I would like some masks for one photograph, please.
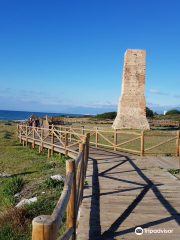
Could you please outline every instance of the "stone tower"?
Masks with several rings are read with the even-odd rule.
[[[121,95],[119,101],[117,115],[115,120],[113,124],[113,129],[124,129],[122,128],[131,129],[149,129],[149,125],[146,116],[146,103],[144,94],[145,76],[145,62],[146,50],[141,50],[129,49],[125,52],[124,59],[124,63],[122,80],[122,84]]]

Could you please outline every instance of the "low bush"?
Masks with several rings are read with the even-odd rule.
[[[3,195],[8,196],[12,196],[17,193],[21,191],[25,182],[24,181],[22,177],[16,176],[18,177],[13,177],[4,182],[1,189],[2,189],[2,191]]]
[[[172,174],[178,174],[179,173],[179,169],[168,169],[168,173],[169,172]]]
[[[9,132],[5,132],[3,136],[4,139],[10,139],[12,134]]]

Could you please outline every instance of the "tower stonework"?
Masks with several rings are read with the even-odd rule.
[[[125,52],[124,59],[124,63],[122,80],[122,84],[121,95],[119,101],[117,115],[113,124],[113,129],[124,129],[122,128],[131,129],[150,129],[149,124],[146,118],[146,103],[144,94],[145,76],[145,63],[146,51],[144,50],[129,49]]]

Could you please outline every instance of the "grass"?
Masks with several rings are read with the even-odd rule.
[[[172,174],[179,174],[179,169],[168,169],[167,171],[171,173]]]
[[[47,156],[47,151],[45,148],[42,153],[38,153],[38,148],[32,149],[29,147],[23,147],[16,138],[16,132],[17,128],[15,123],[11,122],[8,125],[6,122],[0,121],[0,194],[0,239],[17,240],[21,239],[24,240],[30,240],[32,231],[32,219],[39,215],[46,215],[51,214],[61,194],[63,187],[63,183],[50,178],[50,176],[58,174],[65,175],[65,163],[68,156],[63,156],[60,159],[58,154],[55,154],[48,159]],[[20,208],[13,208],[17,203],[14,194],[18,192],[21,192],[21,199],[35,197],[37,197],[38,201],[30,205],[26,205]],[[64,216],[60,231],[61,235],[66,227],[65,226],[66,216]],[[6,174],[12,177],[5,177]],[[1,175],[4,174],[4,177]]]

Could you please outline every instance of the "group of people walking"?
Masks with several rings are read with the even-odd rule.
[[[29,126],[33,126],[38,127],[40,126],[39,121],[38,117],[37,119],[36,117],[34,120],[30,118],[29,121]]]

